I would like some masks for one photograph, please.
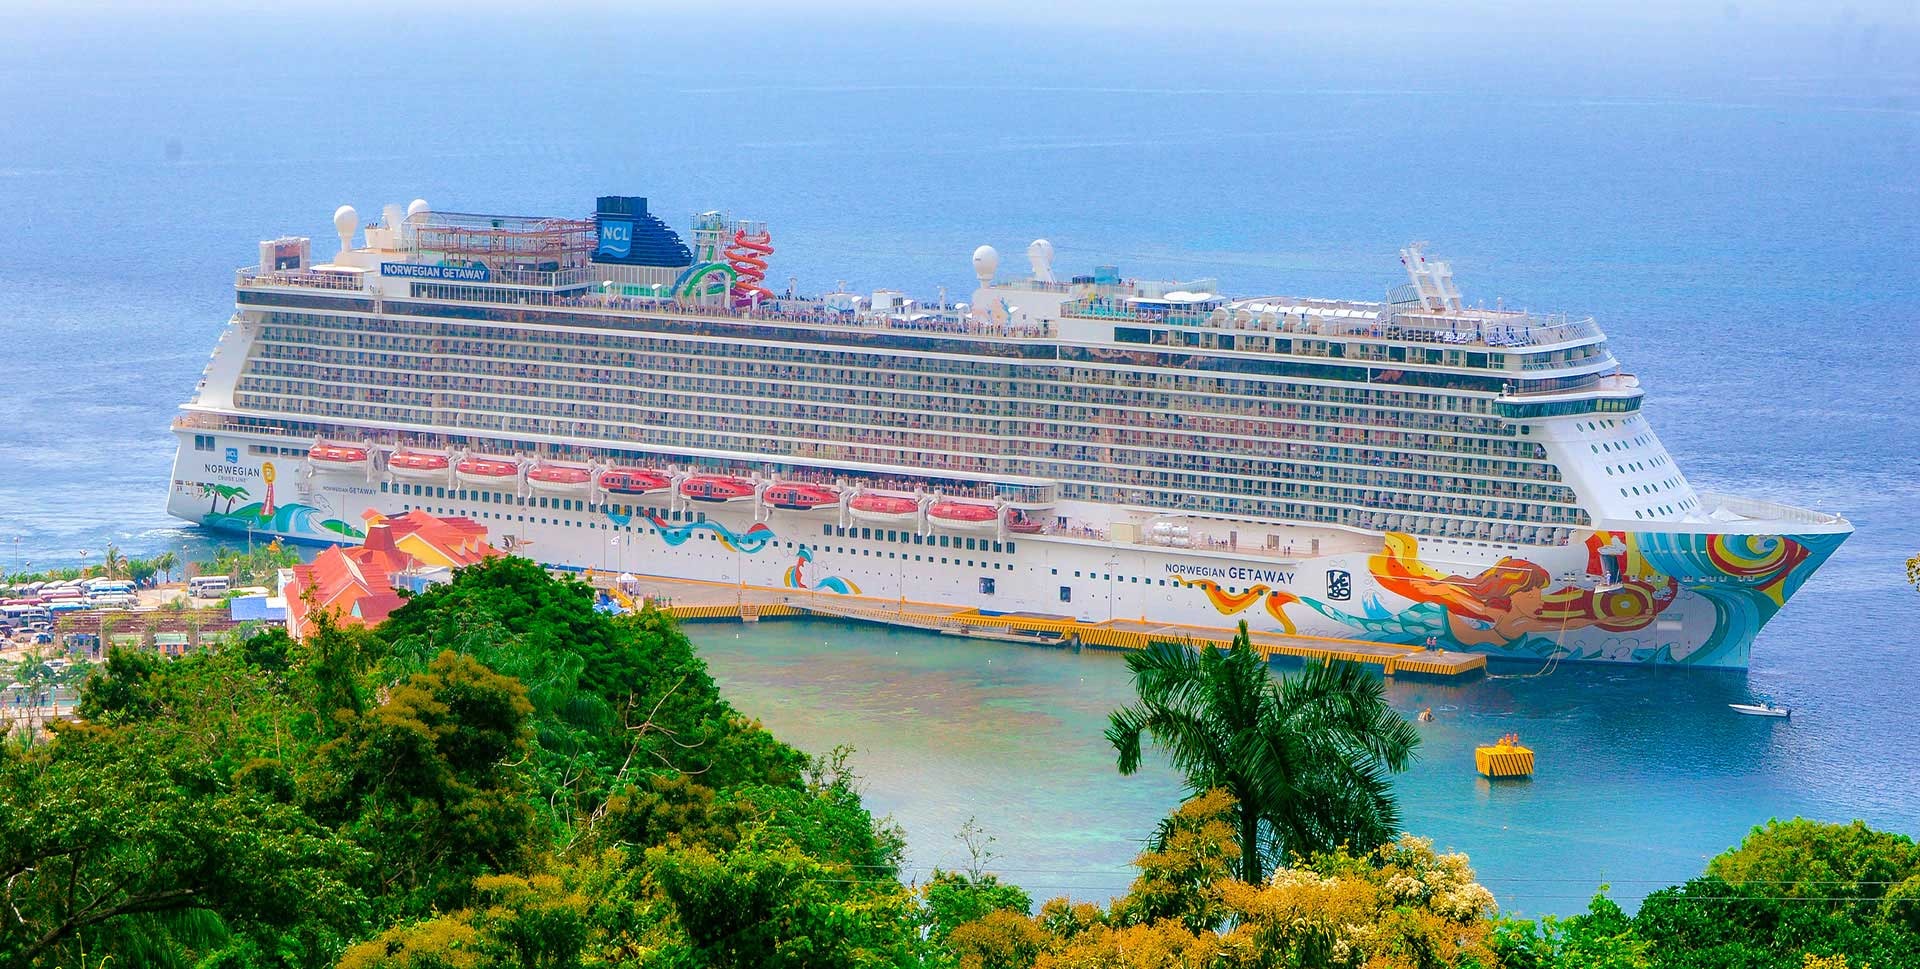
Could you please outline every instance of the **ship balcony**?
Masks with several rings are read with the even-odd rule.
[[[1401,343],[1501,349],[1542,347],[1600,339],[1604,336],[1594,319],[1496,310],[1462,310],[1443,313],[1387,309],[1378,304],[1300,305],[1273,299],[1240,300],[1204,313],[1177,309],[1158,310],[1107,297],[1092,297],[1063,305],[1062,316],[1126,323],[1277,334],[1313,338],[1370,339]]]
[[[1115,543],[1177,551],[1205,552],[1291,562],[1324,555],[1379,552],[1381,537],[1331,527],[1224,520],[1185,516],[1165,516],[1146,522],[1115,523],[1107,533]]]
[[[1576,417],[1599,413],[1628,413],[1640,409],[1644,394],[1636,377],[1630,374],[1610,374],[1575,389],[1557,388],[1542,390],[1529,390],[1511,385],[1494,401],[1495,413],[1506,421],[1523,421],[1565,417]]]

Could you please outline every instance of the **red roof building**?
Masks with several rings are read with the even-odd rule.
[[[311,630],[313,613],[323,610],[331,613],[338,623],[376,625],[406,601],[396,591],[404,572],[426,569],[455,569],[503,554],[486,541],[486,527],[465,517],[441,518],[416,509],[391,519],[369,512],[364,544],[357,547],[331,546],[317,555],[312,562],[292,567],[292,580],[281,590],[287,604],[288,630],[297,639]]]

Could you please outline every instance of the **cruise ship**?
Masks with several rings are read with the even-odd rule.
[[[180,417],[169,511],[208,528],[312,542],[355,542],[375,518],[416,509],[482,522],[497,544],[552,566],[724,583],[801,597],[930,604],[1099,624],[1122,619],[1217,630],[1244,621],[1261,631],[1469,651],[1517,659],[1745,667],[1756,635],[1852,531],[1844,518],[1767,501],[1696,491],[1642,414],[1643,387],[1622,369],[1595,320],[1468,305],[1446,264],[1412,244],[1376,300],[1222,295],[1215,280],[1146,281],[1105,266],[1058,276],[1050,243],[1032,242],[1025,272],[1006,271],[989,245],[973,252],[971,298],[916,300],[894,290],[802,296],[767,284],[773,239],[765,226],[707,211],[680,235],[639,197],[603,196],[586,219],[441,213],[420,199],[367,220],[345,205],[334,216],[339,251],[319,262],[305,236],[260,242],[258,265],[236,271],[236,309]]]

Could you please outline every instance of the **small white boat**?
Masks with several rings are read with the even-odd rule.
[[[1781,718],[1790,718],[1791,712],[1789,708],[1776,706],[1767,701],[1755,704],[1730,703],[1729,707],[1738,713],[1755,716]]]

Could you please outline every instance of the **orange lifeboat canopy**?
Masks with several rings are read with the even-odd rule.
[[[848,504],[854,511],[894,515],[914,513],[917,509],[917,502],[911,498],[896,496],[872,494],[863,494],[856,497]]]
[[[754,489],[751,482],[740,477],[724,475],[694,475],[685,480],[680,487],[680,494],[693,500],[712,502],[736,501],[753,497]]]
[[[769,488],[764,494],[764,500],[772,507],[791,510],[811,510],[839,503],[838,491],[832,487],[797,483],[781,483]]]
[[[600,486],[610,493],[628,495],[643,495],[668,490],[671,486],[671,480],[666,474],[642,468],[618,467],[604,472],[599,479]]]
[[[515,476],[518,470],[517,465],[511,462],[484,458],[469,458],[461,461],[456,465],[456,470],[459,474],[485,478],[501,478]]]
[[[992,506],[968,502],[950,501],[940,501],[933,504],[929,510],[929,517],[938,520],[956,523],[976,524],[994,521],[996,513]]]
[[[393,455],[388,462],[390,468],[419,471],[432,471],[445,470],[450,462],[445,455],[417,452],[400,452]]]
[[[314,445],[308,452],[309,460],[318,465],[358,465],[365,464],[370,456],[367,449],[355,446],[320,443]]]
[[[867,521],[886,523],[907,523],[917,519],[919,511],[918,501],[914,498],[892,495],[866,493],[855,496],[848,504],[849,512],[854,518]]]
[[[542,464],[536,466],[529,471],[528,478],[534,481],[564,485],[583,485],[591,479],[588,469],[573,466]]]

